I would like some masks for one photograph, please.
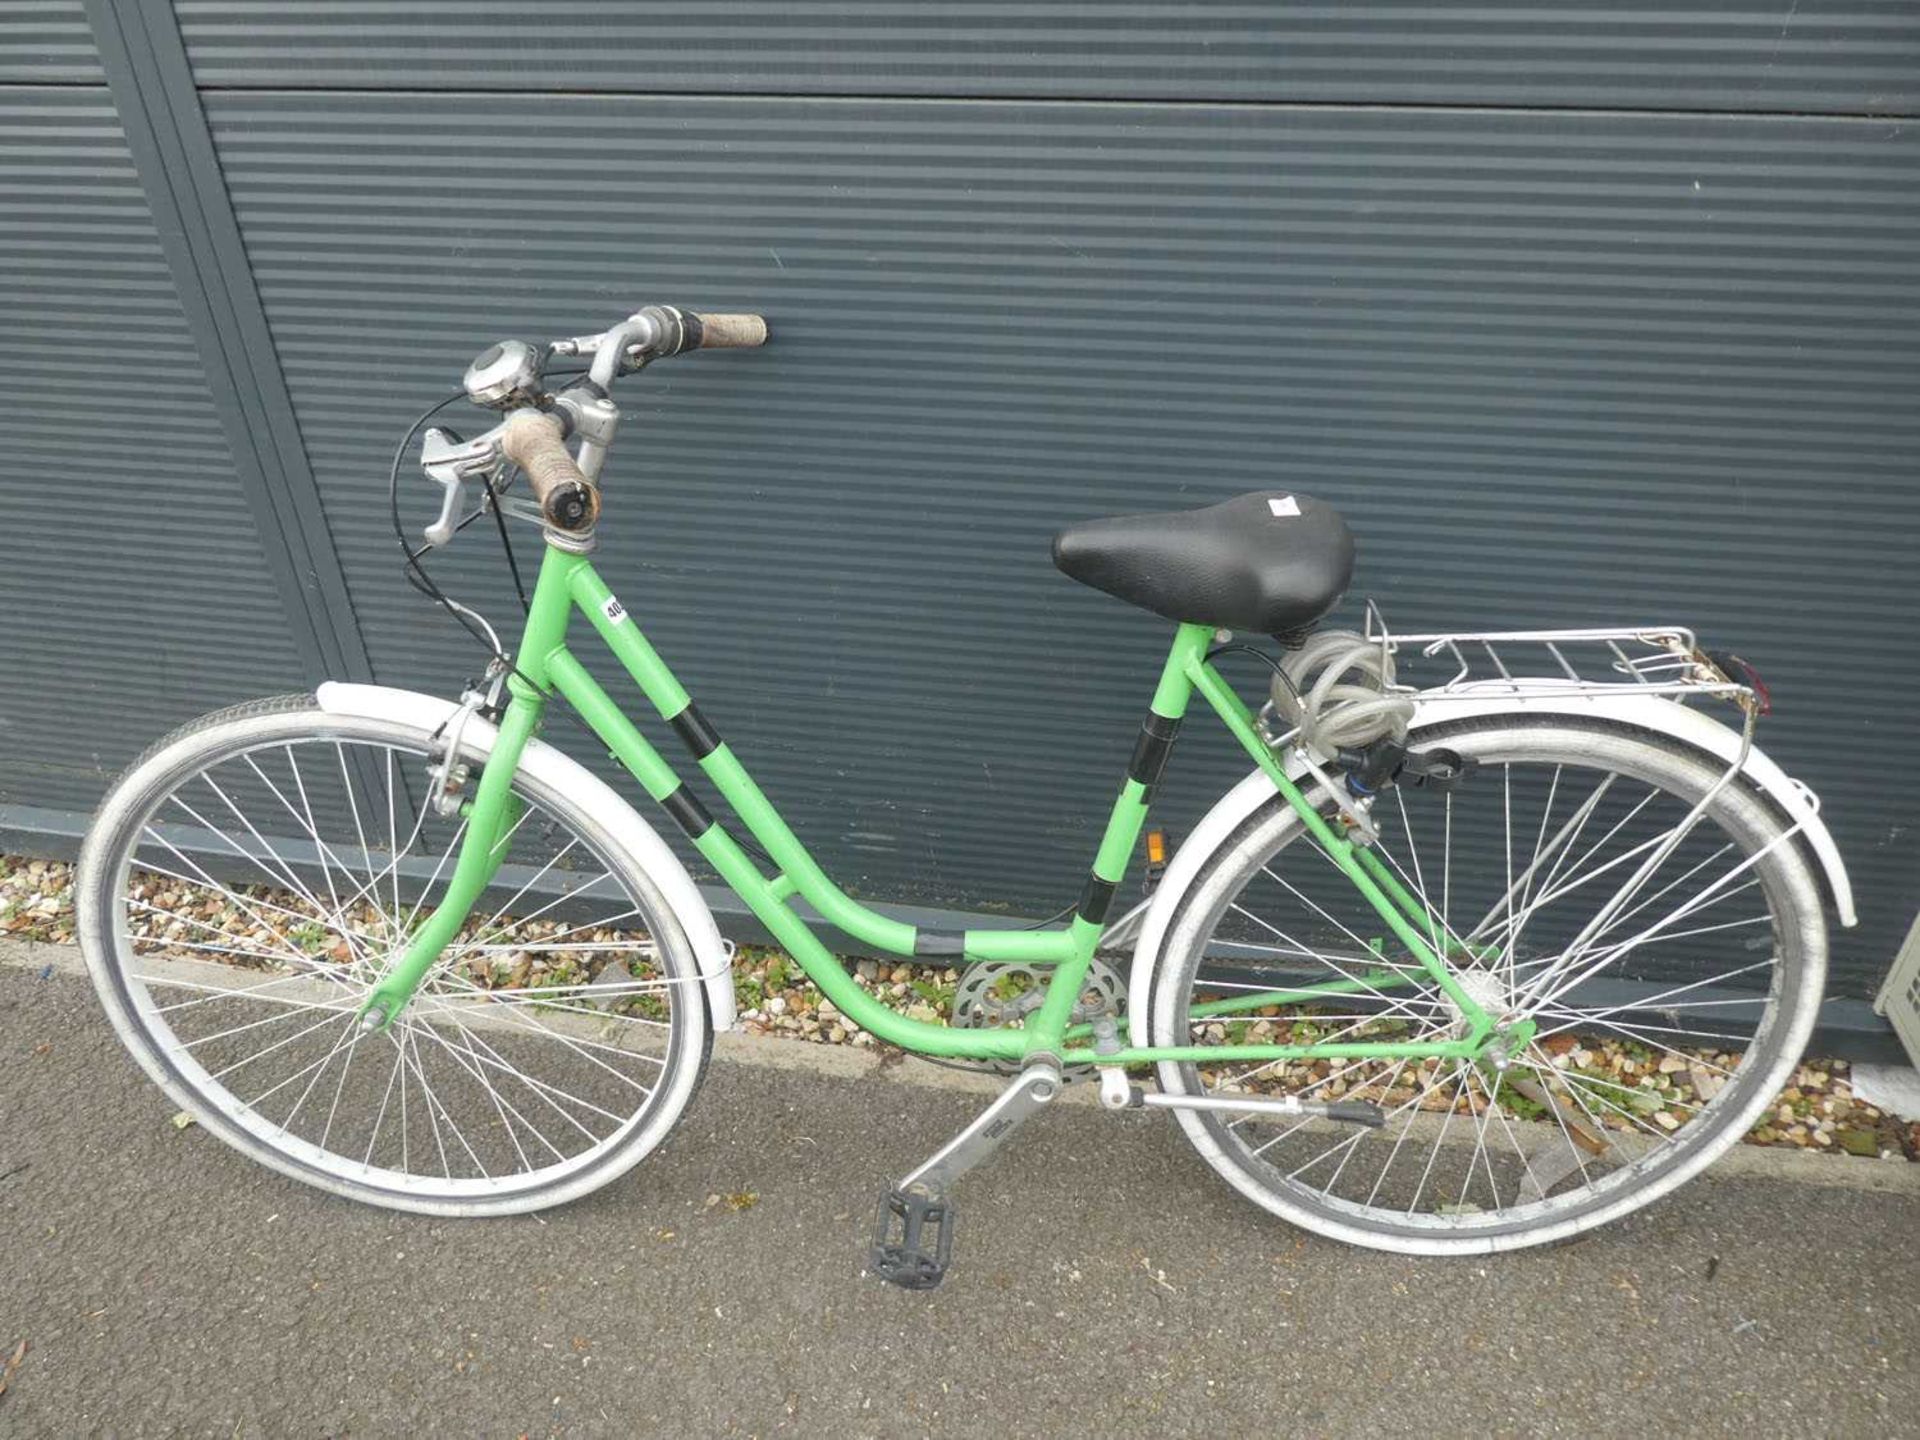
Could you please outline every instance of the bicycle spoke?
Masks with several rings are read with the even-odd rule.
[[[182,989],[200,993],[199,998],[153,1007],[155,1013],[161,1015],[225,1000],[248,999],[283,1005],[288,1008],[322,1010],[344,1008],[292,997],[277,997],[264,993],[274,987],[291,983],[311,983],[311,975],[296,973],[280,976],[253,986],[233,987],[180,979],[172,976],[136,977],[148,984],[159,984],[171,989]]]
[[[350,1007],[336,1006],[310,1005],[298,1008],[283,1008],[262,1018],[231,1027],[183,1043],[179,1049],[183,1053],[231,1036],[252,1031],[263,1026],[279,1023],[305,1012],[318,1011],[334,1015],[352,1014]]]
[[[496,943],[484,944],[456,937],[443,954],[443,962],[453,963],[491,951],[539,953],[546,951],[600,952],[625,948],[643,950],[653,945],[652,939],[610,944],[599,942],[562,945],[558,942],[582,933],[614,928],[622,921],[641,915],[639,908],[630,906],[605,917],[556,930],[535,943],[520,943],[504,938],[527,926],[516,918],[500,932],[503,938]]]
[[[1466,1086],[1465,1067],[1456,1063],[1454,1070],[1449,1075],[1455,1082],[1454,1090],[1444,1110],[1439,1134],[1431,1149],[1427,1163],[1405,1211],[1410,1215],[1416,1212],[1422,1194],[1432,1177],[1433,1170],[1441,1155],[1447,1132],[1455,1116],[1460,1098],[1464,1095]]]
[[[215,827],[176,794],[172,803],[185,811],[204,827],[211,829],[238,854],[251,861],[275,886],[284,886],[312,906],[317,918],[326,918],[327,910],[300,880],[290,865],[244,814],[208,770],[198,777],[215,795],[274,861],[273,866],[253,853],[224,831]]]
[[[1569,975],[1574,962],[1564,953],[1554,967],[1543,970],[1528,986],[1520,998],[1522,1004],[1547,1002],[1587,982],[1623,955],[1657,937],[1675,939],[1694,932],[1665,933],[1673,925],[1711,904],[1721,903],[1706,898],[1746,867],[1742,866],[1717,882],[1700,896],[1676,909],[1629,939],[1600,952],[1599,957]],[[1701,933],[1732,927],[1714,926],[1696,932]],[[1733,891],[1720,898],[1732,898]]]
[[[1437,955],[1445,953],[1446,945],[1439,928],[1442,923],[1428,894],[1411,821],[1406,808],[1404,792],[1396,786],[1391,792],[1399,811],[1412,871],[1411,878],[1383,843],[1375,845],[1377,850],[1405,883],[1411,879],[1411,887],[1426,916],[1428,929],[1427,942]],[[1448,940],[1456,939],[1449,933]]]
[[[1229,1077],[1220,1084],[1219,1089],[1229,1091],[1245,1086],[1248,1081],[1270,1072],[1276,1067],[1283,1067],[1297,1062],[1283,1058],[1259,1063],[1251,1070]],[[1348,1061],[1308,1089],[1307,1093],[1360,1072],[1377,1061],[1361,1058]],[[1256,1118],[1251,1114],[1227,1123],[1232,1130]],[[1351,1035],[1360,1027],[1356,1026],[1336,1033],[1336,1038],[1340,1035]],[[1331,1040],[1321,1043],[1335,1043]]]
[[[1555,887],[1543,887],[1537,897],[1531,898],[1525,911],[1510,915],[1490,936],[1496,936],[1504,932],[1508,937],[1507,948],[1512,951],[1511,937],[1517,928],[1522,926],[1534,916],[1604,876],[1658,848],[1668,838],[1663,834],[1647,839],[1584,874],[1579,874],[1578,867],[1600,852],[1605,843],[1605,838],[1580,858]]]
[[[518,1082],[589,1139],[596,1142],[603,1138],[582,1122],[574,1113],[558,1102],[562,1100],[609,1121],[617,1128],[626,1124],[628,1117],[609,1110],[563,1088],[530,1075],[507,1060],[479,1034],[455,1022],[470,1044],[485,1055],[484,1063],[499,1069]]]
[[[203,941],[188,941],[178,937],[143,935],[131,936],[131,943],[135,945],[147,944],[170,948],[191,948],[222,953],[279,964],[316,964],[311,957],[296,950],[281,951],[261,950],[239,945],[217,945]],[[166,917],[216,936],[233,939],[231,932],[220,927],[176,911],[163,909],[144,901],[130,899],[126,903],[127,909]]]
[[[451,1166],[440,1127],[432,1089],[427,1082],[418,1058],[418,1048],[414,1041],[412,1025],[402,1025],[394,1041],[408,1072],[419,1085],[427,1114],[429,1129],[434,1141],[444,1178],[452,1179]],[[405,1098],[403,1089],[402,1103],[404,1112]]]
[[[345,775],[343,764],[343,774],[356,837],[367,867],[366,877],[362,880],[345,860],[340,860],[340,868],[354,888],[336,903],[343,917],[356,905],[364,902],[379,921],[382,938],[390,941],[395,937],[397,912],[390,912],[381,904],[380,885],[390,868],[396,875],[401,854],[392,850],[388,864],[376,868],[367,843],[352,785]],[[313,836],[316,846],[337,858],[340,850],[322,838],[308,806],[307,820],[314,826]],[[289,763],[297,778],[299,771],[289,748]],[[301,785],[302,799],[305,806],[305,790]]]
[[[1252,1151],[1256,1155],[1284,1141],[1311,1123],[1312,1116],[1296,1119],[1279,1134]],[[1294,1171],[1290,1178],[1296,1177],[1305,1170],[1310,1168],[1331,1151],[1343,1146],[1350,1146],[1364,1137],[1361,1132],[1356,1131]],[[1330,1075],[1327,1079],[1303,1092],[1303,1096],[1312,1094],[1314,1090],[1331,1082],[1337,1077]],[[1396,1077],[1410,1062],[1403,1059],[1394,1066],[1392,1074]],[[1393,1082],[1390,1078],[1383,1086],[1383,1090],[1390,1090]],[[1252,1121],[1260,1117],[1250,1115],[1242,1118],[1247,1121]],[[1355,1068],[1371,1062],[1356,1062]],[[1235,1128],[1239,1122],[1235,1122],[1235,1126],[1228,1127]]]
[[[1536,1040],[1543,1040],[1556,1035],[1585,1028],[1597,1027],[1613,1031],[1622,1037],[1686,1060],[1708,1071],[1731,1074],[1701,1056],[1682,1051],[1664,1042],[1653,1039],[1648,1031],[1655,1030],[1667,1033],[1679,1033],[1714,1041],[1717,1046],[1738,1045],[1743,1043],[1741,1037],[1682,1029],[1675,1032],[1674,1027],[1633,1025],[1602,1015],[1591,1015],[1580,1012],[1556,1012],[1553,1017],[1554,1023],[1542,1027],[1536,1034]]]
[[[1411,873],[1383,843],[1375,846],[1376,851],[1420,902],[1429,916],[1427,941],[1436,955],[1445,955],[1451,946],[1464,951],[1464,942],[1446,923],[1442,914],[1437,912],[1426,889],[1411,831],[1411,823],[1406,816],[1403,799],[1397,789],[1393,792],[1401,806],[1404,827],[1406,831]]]
[[[476,933],[484,934],[497,923],[506,912],[518,904],[519,900],[561,860],[575,849],[579,843],[577,838],[550,858],[511,896],[475,929]],[[532,807],[528,807],[499,843],[502,853],[519,829],[534,812]]]
[[[468,821],[463,817],[443,850],[417,900],[409,910],[401,928],[401,937],[411,936],[428,896],[432,894],[448,862],[457,853],[466,833]],[[395,897],[398,905],[398,867],[396,861],[395,872]],[[427,808],[423,804],[421,811],[423,818]]]
[[[422,1027],[415,1024],[407,1024],[405,1041],[410,1064],[419,1082],[441,1158],[443,1169],[450,1179],[451,1173],[439,1124],[441,1119],[484,1180],[493,1177],[441,1100],[437,1089],[427,1081],[424,1062],[421,1057],[417,1037]]]
[[[223,895],[284,945],[290,956],[298,953],[292,942],[278,929],[246,898],[214,881],[199,865],[175,847],[149,825],[142,832],[160,843],[180,861],[200,877],[196,880],[188,880],[184,877],[173,877],[191,884],[204,884],[217,893]],[[315,917],[306,916],[277,905],[268,905],[271,909],[279,910],[307,924]],[[142,868],[159,869],[147,861],[141,861]],[[158,870],[160,874],[172,876],[172,872]]]
[[[394,1094],[396,1084],[401,1078],[401,1053],[396,1046],[394,1061],[379,1107],[376,1113],[366,1149],[361,1158],[362,1171],[370,1173],[372,1169],[372,1157],[378,1147],[379,1137]],[[405,1122],[404,1113],[400,1123],[402,1142],[402,1169],[406,1169],[405,1150]],[[404,1106],[404,1087],[402,1087],[402,1103]]]
[[[340,1033],[319,1060],[311,1062],[265,1091],[258,1093],[247,1102],[250,1109],[258,1110],[262,1102],[303,1077],[311,1074],[312,1078],[295,1107],[296,1111],[304,1101],[326,1066],[338,1052],[342,1043],[349,1043],[359,1033],[349,1017],[333,1016],[286,1040],[277,1043],[248,1060],[219,1073],[223,1075],[274,1052],[305,1035],[330,1024],[336,1026]],[[290,1131],[293,1114],[279,1124],[282,1131]]]
[[[520,1143],[519,1135],[508,1117],[510,1113],[524,1125],[525,1121],[513,1107],[502,1102],[501,1098],[481,1070],[462,1054],[461,1050],[432,1027],[422,1027],[421,1032],[442,1048],[456,1067],[477,1083],[490,1102],[501,1127],[518,1158],[522,1172],[535,1168]],[[557,1158],[566,1158],[557,1149],[553,1152]]]
[[[1529,885],[1541,865],[1569,853],[1579,830],[1618,778],[1615,774],[1606,776],[1547,845],[1533,857],[1518,877],[1513,876],[1510,800],[1511,766],[1503,767],[1503,784],[1506,788],[1506,887],[1501,897],[1466,934],[1465,940],[1477,940],[1503,910],[1511,917],[1513,900],[1522,885]],[[1448,822],[1451,826],[1452,795],[1448,794]],[[1651,791],[1641,804],[1647,803],[1657,796],[1658,791]],[[1550,888],[1551,878],[1542,888]],[[1599,844],[1603,845],[1608,837],[1603,837]]]
[[[336,918],[330,927],[340,934],[356,959],[363,955],[362,945],[352,926],[344,923],[345,907],[334,884],[332,866],[329,862],[330,851],[312,818],[311,809],[290,746],[285,753],[301,802],[301,809],[297,811],[249,754],[242,757],[254,773],[313,842],[321,865],[322,876],[330,901],[330,915]],[[354,873],[343,863],[340,868],[352,881]],[[318,895],[312,897],[312,903],[319,907]]]
[[[358,1052],[360,1035],[354,1033],[353,1040],[346,1048],[346,1058],[342,1065],[339,1078],[336,1082],[334,1096],[318,1143],[323,1150],[327,1147],[338,1112],[341,1098],[352,1067],[354,1057]]]
[[[484,1013],[497,1016],[504,1022],[524,1031],[551,1039],[644,1093],[648,1089],[590,1052],[597,1051],[649,1061],[657,1065],[664,1064],[662,1060],[623,1047],[563,1034],[545,1025],[525,1007],[489,1006]],[[421,1008],[422,1019],[442,1014],[453,1015],[460,1013],[453,1006],[428,1006]],[[590,1017],[603,1022],[607,1017],[595,1010]]]
[[[369,887],[375,885],[377,873],[360,812],[356,789],[349,774],[344,747],[336,740],[333,746],[357,841],[362,854]],[[392,918],[381,910],[376,899],[373,906],[385,922]]]
[[[1391,996],[1352,971],[1347,970],[1322,952],[1314,951],[1273,924],[1236,903],[1233,909],[1291,946],[1306,950],[1327,965],[1341,981],[1356,984],[1366,993],[1392,1006],[1402,1003],[1398,997]],[[1424,976],[1426,972],[1419,966],[1383,960],[1374,963],[1378,967]],[[1365,941],[1342,924],[1341,930],[1365,951]],[[1288,883],[1274,876],[1284,887],[1296,894],[1300,893]],[[1326,915],[1320,906],[1309,900],[1308,905],[1318,913]]]
[[[1627,1122],[1635,1129],[1667,1145],[1673,1144],[1673,1137],[1656,1126],[1647,1124],[1633,1109],[1608,1096],[1604,1091],[1613,1090],[1622,1095],[1633,1095],[1633,1087],[1595,1080],[1590,1077],[1576,1077],[1578,1083],[1569,1080],[1565,1074],[1549,1067],[1545,1073],[1559,1077],[1569,1094],[1582,1097],[1581,1109],[1586,1110],[1585,1100],[1592,1100]],[[1522,1059],[1515,1059],[1515,1064],[1538,1071],[1542,1068]]]

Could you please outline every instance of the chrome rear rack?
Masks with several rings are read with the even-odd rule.
[[[1691,628],[1663,625],[1412,634],[1391,633],[1376,603],[1367,602],[1364,639],[1381,647],[1382,673],[1396,677],[1389,689],[1417,697],[1422,703],[1505,694],[1534,697],[1652,695],[1678,699],[1705,696],[1730,700],[1753,716],[1760,704],[1753,686],[1731,677],[1700,647]],[[1419,669],[1421,661],[1439,661],[1431,676],[1401,675],[1401,669]]]

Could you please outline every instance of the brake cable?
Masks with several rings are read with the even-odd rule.
[[[540,693],[552,694],[518,669],[482,616],[447,596],[420,561],[434,546],[411,546],[399,510],[399,474],[409,446],[421,427],[439,412],[467,395],[464,386],[427,408],[408,427],[394,450],[389,477],[389,509],[395,536],[405,562],[405,578],[415,590],[436,602],[491,654],[493,661]],[[486,481],[487,493],[524,613],[530,607],[499,502],[499,495],[490,477]],[[763,849],[746,837],[736,837],[737,844],[771,868],[779,868]],[[561,707],[560,713],[586,730],[599,743],[604,743],[570,707]],[[479,518],[486,506],[457,522],[456,535]]]
[[[419,414],[403,434],[394,451],[389,476],[389,509],[395,537],[403,556],[405,577],[410,586],[445,609],[475,640],[489,651],[493,661],[537,690],[546,692],[515,666],[490,625],[478,613],[447,596],[420,561],[434,547],[429,544],[415,547],[410,544],[400,515],[399,476],[409,445],[425,423],[454,402],[467,398],[464,388],[456,390]],[[487,503],[459,521],[454,530],[458,534],[489,509],[493,511],[510,571],[524,614],[530,607],[499,501],[501,496],[490,477],[486,481]]]

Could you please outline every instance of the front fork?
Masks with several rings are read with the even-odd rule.
[[[407,941],[404,951],[364,999],[359,1015],[360,1026],[369,1032],[387,1029],[399,1016],[494,879],[510,847],[524,804],[511,790],[522,751],[539,724],[546,700],[541,694],[515,676],[509,681],[513,696],[500,722],[498,737],[483,768],[472,800],[462,807],[463,827],[459,853],[444,896]],[[449,736],[449,745],[457,743],[457,736]]]

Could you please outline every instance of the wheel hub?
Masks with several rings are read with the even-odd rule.
[[[1505,1019],[1511,996],[1502,978],[1491,970],[1474,969],[1456,972],[1454,978],[1460,989],[1489,1016],[1497,1022]],[[1464,1037],[1473,1029],[1473,1021],[1451,995],[1442,989],[1439,995],[1452,1017],[1451,1031],[1454,1035]]]

